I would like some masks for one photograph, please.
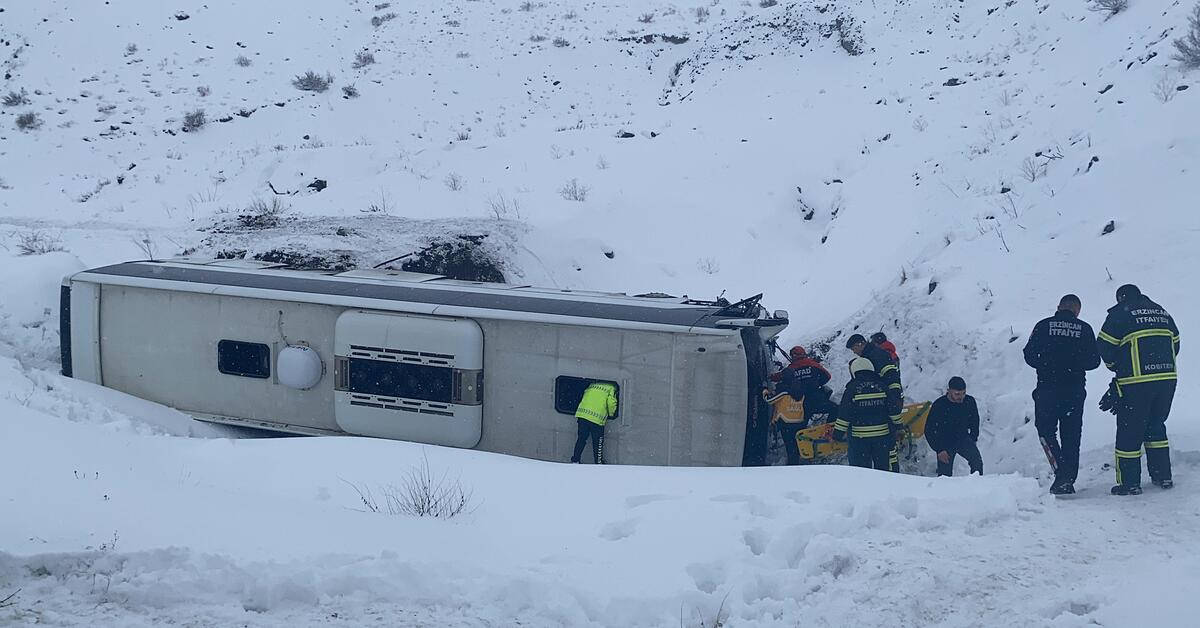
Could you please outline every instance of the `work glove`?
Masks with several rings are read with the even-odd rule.
[[[1114,380],[1110,382],[1108,389],[1099,401],[1099,407],[1102,411],[1109,412],[1115,415],[1117,412],[1117,405],[1119,398],[1116,381]]]

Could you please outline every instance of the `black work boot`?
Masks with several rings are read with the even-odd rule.
[[[1112,495],[1126,496],[1127,495],[1141,495],[1143,491],[1140,485],[1129,485],[1119,484],[1112,487],[1111,492]]]
[[[1055,495],[1064,495],[1073,494],[1076,492],[1072,483],[1063,483],[1061,484],[1055,484],[1050,487],[1049,492]]]
[[[1119,486],[1133,487],[1136,486],[1140,487],[1142,483],[1142,462],[1140,457],[1132,458],[1118,457],[1117,461],[1117,469],[1116,480]],[[1168,475],[1168,472],[1161,475]]]
[[[1174,485],[1173,480],[1168,478],[1169,479],[1165,479],[1153,480],[1153,484],[1165,490],[1173,488]]]
[[[1147,446],[1145,450],[1146,465],[1152,480],[1163,479],[1169,480],[1172,475],[1172,467],[1170,457],[1169,449],[1165,447],[1153,447]],[[1159,484],[1159,481],[1154,481],[1155,486]]]

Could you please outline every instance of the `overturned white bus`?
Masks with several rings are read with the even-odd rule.
[[[351,434],[476,449],[545,460],[567,460],[576,434],[574,410],[588,382],[602,380],[617,384],[620,410],[606,434],[606,457],[610,463],[657,465],[764,465],[770,413],[758,392],[771,364],[770,343],[787,326],[786,313],[767,314],[756,297],[735,304],[692,301],[663,295],[632,296],[463,281],[438,276],[387,270],[299,271],[263,262],[179,258],[174,260],[129,262],[80,272],[64,279],[61,301],[62,373],[173,407],[203,420],[311,435]]]

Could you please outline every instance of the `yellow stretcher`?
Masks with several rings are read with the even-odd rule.
[[[798,431],[796,437],[801,461],[807,463],[822,462],[829,458],[844,455],[848,449],[846,443],[834,440],[832,436],[833,425],[832,420],[828,423],[814,426]],[[932,402],[905,404],[901,421],[908,430],[905,437],[907,446],[911,447],[912,440],[923,437],[926,423]]]

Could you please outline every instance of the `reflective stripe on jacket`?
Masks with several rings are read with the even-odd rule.
[[[848,433],[850,437],[863,438],[889,436],[893,429],[889,408],[889,395],[878,376],[874,373],[860,372],[847,385],[842,397],[838,418],[834,425],[834,439],[843,440]]]
[[[773,414],[771,422],[781,421],[785,423],[800,424],[805,422],[805,407],[803,399],[797,399],[787,392],[782,392],[774,395],[770,395],[764,391],[764,399],[772,406]]]
[[[1176,379],[1176,357],[1179,351],[1180,341],[1179,331],[1172,317],[1160,306],[1144,295],[1139,295],[1116,305],[1110,309],[1097,341],[1100,354],[1108,368],[1116,373],[1118,387],[1154,381],[1168,381]]]
[[[589,385],[584,394],[575,414],[576,418],[584,419],[601,426],[605,425],[606,421],[617,413],[618,404],[616,394],[616,387],[612,384],[596,382]]]

